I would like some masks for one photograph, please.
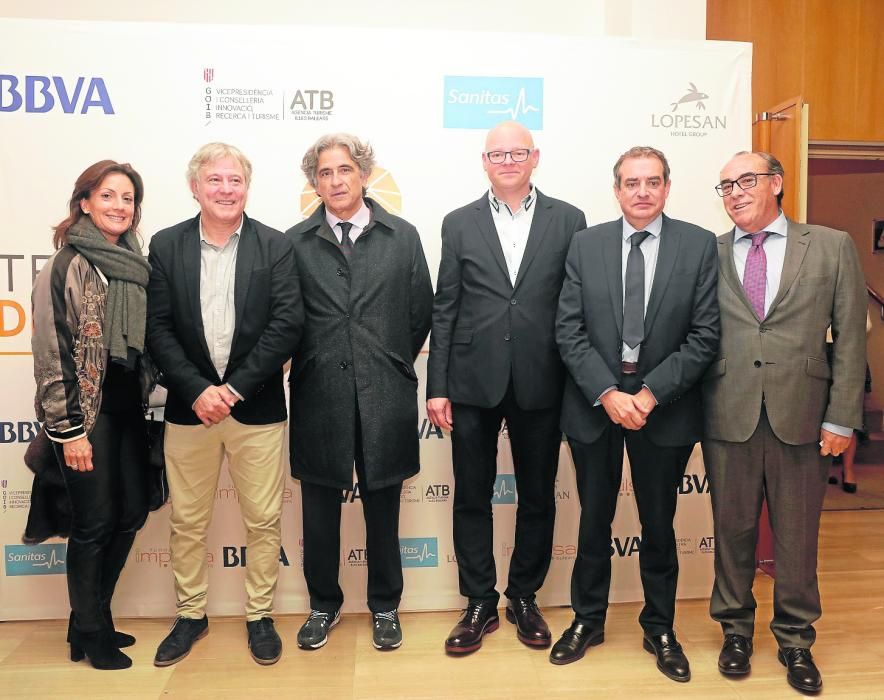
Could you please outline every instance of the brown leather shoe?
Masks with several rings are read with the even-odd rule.
[[[445,651],[454,654],[465,654],[475,651],[481,647],[484,634],[496,631],[500,625],[496,605],[490,602],[470,603],[464,611],[458,623],[452,630],[445,642]]]
[[[526,645],[538,648],[548,648],[551,643],[551,634],[540,610],[536,604],[535,598],[518,598],[509,600],[505,612],[507,621],[515,625],[518,639]]]

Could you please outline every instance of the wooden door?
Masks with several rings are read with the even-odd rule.
[[[768,152],[775,156],[783,166],[785,172],[782,208],[787,217],[798,222],[806,222],[807,202],[808,134],[808,105],[804,103],[801,96],[796,96],[756,115],[753,124],[753,149]],[[772,578],[775,574],[775,561],[772,531],[769,524],[767,506],[763,504],[759,525],[756,559],[758,567]]]

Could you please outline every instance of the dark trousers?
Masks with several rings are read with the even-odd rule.
[[[375,490],[367,490],[359,416],[357,412],[355,464],[366,529],[366,553],[368,573],[367,588],[367,605],[372,612],[383,612],[398,609],[403,589],[403,581],[399,542],[399,522],[401,483]],[[339,583],[341,509],[342,505],[342,490],[301,481],[303,526],[304,572],[312,609],[334,614],[343,604],[344,595]]]
[[[624,444],[629,458],[633,486],[641,526],[640,571],[645,603],[639,617],[640,624],[648,634],[657,635],[672,631],[674,619],[678,564],[673,523],[677,502],[677,490],[694,446],[664,447],[652,444],[644,430],[632,431],[610,423],[598,440],[588,444],[569,438],[576,471],[577,486],[581,504],[577,556],[572,574],[571,597],[576,621],[595,626],[603,626],[606,618],[611,574],[611,525],[615,514],[622,475]]]
[[[821,616],[821,606],[817,575],[818,536],[821,510],[827,486],[829,459],[820,457],[818,444],[790,445],[779,440],[771,428],[763,407],[758,425],[750,440],[743,443],[709,440],[703,441],[703,454],[711,489],[715,538],[715,580],[710,602],[711,616],[722,625],[723,633],[753,637],[756,602],[752,593],[756,567],[755,554],[762,497],[766,500],[773,534],[776,567],[771,628],[780,647],[809,647],[814,643],[816,634],[812,623]]]
[[[559,403],[554,408],[527,411],[518,407],[511,383],[501,404],[491,409],[453,403],[452,451],[455,485],[453,512],[453,537],[458,566],[460,593],[472,602],[496,602],[500,599],[496,589],[497,578],[493,550],[493,518],[491,501],[496,477],[498,437],[502,419],[506,420],[512,452],[518,500],[514,544],[505,594],[507,598],[530,598],[542,586],[550,564],[555,518],[555,484],[561,440]]]
[[[82,632],[96,632],[106,627],[110,616],[110,605],[115,587],[137,533],[145,522],[148,514],[147,447],[143,413],[137,411],[126,413],[100,413],[88,438],[92,446],[94,470],[87,472],[74,471],[65,465],[62,445],[54,445],[71,504],[72,512],[71,534],[68,542],[66,565],[69,595],[75,627]]]

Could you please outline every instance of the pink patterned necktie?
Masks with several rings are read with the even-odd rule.
[[[747,256],[743,279],[743,287],[746,295],[759,320],[764,318],[767,261],[763,246],[764,241],[770,235],[767,230],[751,235],[751,247]]]

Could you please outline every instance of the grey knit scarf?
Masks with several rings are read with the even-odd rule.
[[[104,344],[112,358],[130,367],[134,365],[135,357],[144,351],[146,316],[146,291],[151,267],[142,254],[140,245],[134,232],[129,230],[121,238],[122,246],[109,243],[96,227],[89,216],[83,216],[67,231],[67,243],[78,251],[108,279],[108,288],[106,312],[104,327]]]

